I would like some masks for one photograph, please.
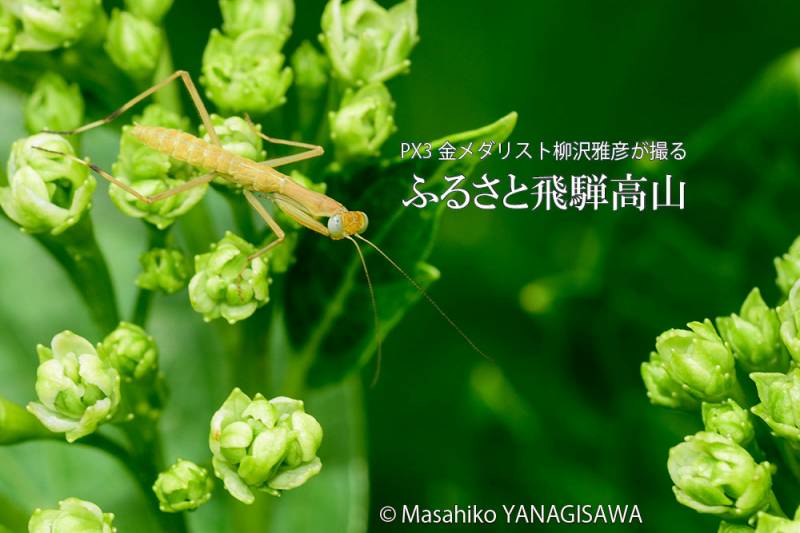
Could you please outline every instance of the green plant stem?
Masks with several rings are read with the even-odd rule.
[[[163,88],[153,96],[155,101],[163,107],[179,115],[183,115],[183,108],[180,94],[179,81],[176,81]],[[167,32],[162,27],[161,30],[163,45],[152,83],[157,83],[171,75],[175,71],[172,59],[171,50],[169,45]]]
[[[131,422],[121,425],[134,451],[132,455],[134,466],[132,470],[139,485],[146,498],[150,503],[157,519],[163,531],[170,533],[186,533],[188,529],[184,513],[165,513],[160,511],[158,500],[153,490],[152,486],[160,472],[166,467],[163,457],[162,439],[156,422],[144,419],[135,419]]]
[[[118,325],[119,317],[116,298],[110,273],[103,255],[96,240],[90,214],[86,212],[79,222],[60,235],[39,234],[34,237],[40,242],[64,269],[76,289],[88,307],[92,319],[103,335],[113,330]]]
[[[152,307],[153,299],[155,295],[153,291],[139,287],[134,304],[133,310],[131,314],[131,322],[145,328]],[[151,250],[155,248],[164,247],[166,243],[170,228],[161,230],[150,224],[145,222],[148,233],[148,243],[147,250]]]

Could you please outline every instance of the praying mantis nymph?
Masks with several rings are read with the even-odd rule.
[[[256,162],[225,150],[220,143],[207,110],[188,72],[180,70],[140,94],[106,117],[69,131],[57,131],[49,132],[64,135],[76,135],[109,123],[146,98],[177,79],[181,79],[193,102],[211,142],[179,130],[152,126],[134,125],[130,133],[147,146],[171,157],[207,171],[204,175],[189,180],[176,187],[152,196],[143,195],[135,189],[97,166],[76,156],[37,147],[37,149],[67,157],[88,167],[102,177],[141,201],[150,204],[208,183],[217,176],[240,186],[246,199],[275,234],[277,238],[250,256],[250,261],[264,254],[284,241],[285,233],[254,193],[264,194],[285,214],[300,224],[324,236],[337,240],[348,239],[355,245],[368,283],[373,310],[377,341],[376,378],[380,368],[381,348],[379,326],[374,292],[363,253],[355,239],[359,239],[374,249],[408,280],[429,302],[436,310],[466,341],[478,353],[485,355],[413,278],[376,245],[361,235],[368,227],[368,218],[365,212],[350,210],[329,196],[307,189],[276,169],[281,166],[321,156],[324,152],[323,147],[307,143],[274,138],[261,133],[246,116],[253,131],[267,142],[306,149],[297,154]],[[319,221],[321,217],[327,217],[327,225]]]

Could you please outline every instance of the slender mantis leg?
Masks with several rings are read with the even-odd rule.
[[[284,241],[285,237],[285,233],[283,230],[268,212],[253,193],[245,189],[243,192],[246,199],[276,235],[277,239],[248,257],[248,261],[251,261],[261,256]]]
[[[253,123],[249,115],[245,114],[245,118],[252,131],[257,135],[270,143],[302,148],[308,149],[306,151],[288,156],[263,161],[261,164],[275,168],[281,166],[313,158],[318,157],[324,154],[324,150],[322,146],[296,141],[281,139],[268,136],[257,129]]]
[[[106,117],[80,127],[74,130],[64,131],[56,131],[50,132],[65,135],[72,135],[79,134],[111,122],[129,110],[144,99],[158,91],[176,79],[180,77],[193,102],[202,122],[211,139],[213,144],[220,146],[219,139],[213,126],[208,112],[191,77],[188,72],[182,70],[178,70],[165,79],[144,91],[129,101]]]

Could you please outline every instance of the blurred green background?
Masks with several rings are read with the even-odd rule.
[[[663,139],[686,142],[689,159],[670,171],[687,183],[686,210],[624,213],[446,211],[431,262],[443,273],[431,294],[496,362],[482,361],[427,305],[417,304],[386,341],[382,378],[376,387],[365,391],[370,487],[370,530],[421,530],[425,527],[382,526],[376,512],[383,505],[419,504],[430,508],[472,504],[499,509],[501,504],[639,504],[647,532],[716,531],[717,522],[676,504],[666,470],[666,450],[700,427],[699,419],[649,406],[638,371],[661,330],[736,311],[752,285],[761,287],[769,304],[777,298],[771,261],[798,235],[800,76],[796,58],[784,56],[796,46],[800,4],[786,0],[758,7],[751,2],[651,1],[423,1],[419,1],[420,42],[413,55],[412,74],[391,81],[400,132],[385,148],[396,155],[401,141],[426,139],[482,125],[514,109],[520,116],[512,141]],[[35,368],[34,345],[62,329],[92,328],[63,274],[35,244],[6,222],[0,224],[0,273],[0,348],[15,357],[0,357],[0,390],[19,402],[30,400]],[[108,459],[88,451],[96,468],[90,480],[57,444],[35,444],[0,450],[0,495],[16,501],[24,494],[65,495],[63,487],[90,494],[97,475],[114,476],[118,468]],[[198,74],[201,54],[210,29],[221,24],[216,2],[179,0],[166,18],[176,65]],[[101,183],[95,218],[119,288],[134,278],[144,235],[138,223],[121,215],[109,203]],[[154,330],[164,352],[189,356],[213,341],[182,295],[160,300]],[[477,169],[497,177],[632,171],[660,179],[667,170],[550,162],[495,161]],[[197,431],[178,426],[178,420],[206,415],[227,392],[219,384],[205,406],[176,404],[165,422],[172,448],[190,456],[203,454],[202,423]],[[2,99],[1,155],[5,161],[11,141],[23,135],[19,95],[6,91]],[[63,455],[69,479],[26,475],[34,461],[24,447]],[[302,0],[292,42],[317,36],[323,0]],[[203,377],[214,372],[214,362],[198,359],[198,371],[174,377],[173,389],[214,387]],[[86,150],[107,167],[113,156],[115,137],[101,132],[85,139]],[[130,491],[124,480],[111,483],[102,506],[110,509]],[[132,291],[120,291],[124,310],[131,305]],[[505,531],[500,524],[474,530]],[[165,358],[166,373],[176,360]]]

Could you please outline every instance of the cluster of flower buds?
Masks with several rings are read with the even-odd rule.
[[[169,294],[175,293],[185,286],[189,273],[189,267],[186,256],[180,250],[171,248],[152,248],[143,253],[139,260],[142,270],[136,280],[136,284],[141,288],[152,291],[159,291]]]
[[[213,29],[203,56],[201,82],[205,88],[207,96],[223,111],[230,114],[246,112],[257,115],[262,115],[286,103],[285,95],[292,82],[292,70],[284,66],[285,60],[281,50],[289,36],[294,18],[294,2],[290,0],[222,0],[220,4],[223,17],[223,32]]]
[[[58,509],[35,510],[29,521],[28,528],[29,533],[113,533],[117,530],[112,524],[115,515],[108,513],[104,513],[98,506],[93,503],[75,498],[69,498],[60,502]]]
[[[153,490],[158,498],[161,511],[171,513],[179,512],[197,509],[208,501],[212,494],[213,482],[207,470],[189,461],[179,459],[176,463],[160,474],[153,486]]]
[[[701,432],[687,438],[669,451],[668,469],[673,482],[675,495],[679,502],[702,513],[717,515],[723,518],[741,520],[769,508],[774,497],[772,490],[772,474],[774,469],[768,462],[756,463],[750,453],[728,437],[709,432]]]
[[[656,350],[642,367],[642,377],[652,403],[674,408],[696,409],[700,405],[705,431],[689,437],[671,450],[668,464],[678,501],[702,513],[717,515],[733,522],[723,522],[718,530],[725,533],[754,532],[772,533],[800,531],[800,521],[784,518],[771,491],[772,466],[765,462],[757,464],[753,456],[762,457],[764,453],[756,440],[755,420],[765,424],[786,454],[796,454],[800,447],[800,303],[800,238],[784,255],[776,259],[777,283],[787,299],[775,309],[767,305],[758,289],[753,289],[743,302],[739,313],[717,319],[718,335],[711,321],[689,323],[689,330],[669,330],[656,339]],[[742,374],[749,377],[748,388],[754,385],[759,404],[750,403],[737,378],[737,365]]]
[[[735,361],[731,352],[716,332],[712,323],[707,319],[705,322],[692,322],[688,324],[689,330],[671,329],[659,336],[656,341],[656,351],[652,354],[649,362],[643,363],[641,371],[650,399],[654,403],[671,407],[694,407],[697,401],[720,402],[730,398],[738,398],[740,390],[735,371]]]
[[[213,455],[213,464],[216,476],[223,480],[226,490],[235,498],[247,504],[254,502],[256,489],[277,496],[283,491],[298,487],[320,472],[322,465],[316,454],[323,437],[322,429],[316,419],[305,412],[303,402],[285,397],[277,397],[269,400],[258,394],[252,399],[237,388],[233,390],[221,407],[213,416],[210,429],[209,446]]]
[[[96,182],[86,166],[70,158],[74,153],[74,147],[64,138],[54,134],[42,133],[16,141],[13,145],[7,167],[8,186],[0,188],[0,205],[7,215],[25,231],[32,233],[49,232],[54,235],[58,235],[78,222],[83,214],[88,211]]]
[[[123,126],[118,158],[112,168],[115,176],[144,195],[154,195],[175,187],[184,181],[196,176],[199,171],[143,144],[130,133],[131,126]],[[207,189],[206,185],[194,187],[181,193],[150,204],[141,201],[120,188],[112,185],[108,188],[111,199],[119,209],[129,216],[141,218],[161,229],[168,227],[180,216],[184,214],[202,200]],[[173,113],[156,104],[153,104],[144,109],[142,115],[134,118],[134,123],[146,126],[158,126],[177,129],[188,129],[188,120]]]
[[[121,399],[119,373],[86,339],[66,330],[52,339],[50,348],[41,345],[37,347],[40,363],[35,387],[39,402],[28,403],[28,410],[33,414],[51,431],[64,434],[69,443],[94,432],[99,424],[109,421],[117,411]]]
[[[106,35],[105,49],[111,59],[118,68],[134,79],[143,81],[151,78],[158,65],[164,43],[164,39],[161,29],[148,18],[115,8],[112,12]]]
[[[83,123],[84,113],[84,102],[78,84],[69,84],[65,79],[55,72],[47,72],[36,81],[31,94],[26,101],[24,111],[25,127],[31,135],[45,130],[56,131],[66,131],[75,129]]]
[[[0,4],[0,59],[12,59],[19,51],[47,51],[71,46],[80,41],[94,41],[104,32],[106,24],[106,15],[102,8],[101,0],[75,0],[56,2],[49,2],[25,0],[6,0]]]
[[[126,322],[121,322],[117,328],[107,336],[98,347],[101,354],[120,374],[123,380],[132,381],[141,379],[154,371],[158,364],[158,350],[154,340],[142,327]]]
[[[195,274],[189,282],[189,294],[192,307],[208,321],[221,317],[225,319],[231,324],[249,317],[269,300],[269,276],[268,259],[263,256],[250,260],[250,256],[256,252],[256,247],[235,234],[227,232],[224,238],[212,246],[210,252],[195,257]]]
[[[337,158],[341,161],[377,156],[382,145],[396,129],[394,119],[395,104],[388,89],[383,84],[370,84],[356,90],[346,89],[339,110],[330,112],[331,138],[336,148]]]
[[[757,372],[784,371],[788,368],[790,357],[781,340],[780,332],[781,327],[777,312],[766,305],[758,289],[754,288],[744,301],[739,315],[735,314],[717,319],[717,323],[721,336],[731,348],[735,357],[748,372]]]

